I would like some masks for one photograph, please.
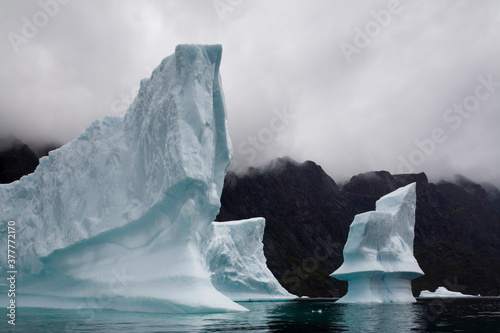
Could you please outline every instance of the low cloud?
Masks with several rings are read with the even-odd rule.
[[[394,173],[404,170],[403,159],[417,172],[424,171],[434,179],[460,172],[473,180],[500,183],[500,150],[496,147],[500,139],[500,91],[498,87],[467,116],[446,112],[475,94],[481,78],[500,83],[500,45],[497,41],[500,24],[500,4],[496,1],[360,1],[352,2],[330,1],[140,1],[106,0],[97,2],[76,0],[9,1],[0,3],[0,48],[4,63],[0,68],[0,134],[11,133],[24,140],[56,142],[66,142],[73,139],[95,119],[124,112],[126,105],[133,97],[140,79],[147,77],[163,57],[173,53],[176,45],[182,43],[223,44],[224,50],[221,71],[228,109],[229,129],[235,150],[235,163],[244,168],[250,165],[261,165],[275,157],[287,155],[300,161],[308,159],[319,163],[336,181],[364,171],[384,169]],[[23,35],[29,28],[29,21],[38,31],[15,48],[8,34]],[[276,111],[286,110],[293,116],[284,128],[276,119]],[[436,129],[442,130],[445,140],[435,140]],[[345,44],[358,49],[346,57]],[[450,121],[450,116],[460,116],[460,127],[457,120]]]

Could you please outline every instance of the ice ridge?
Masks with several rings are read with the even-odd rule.
[[[231,160],[232,150],[227,130],[226,112],[219,71],[222,46],[178,45],[174,54],[164,59],[148,79],[143,80],[138,94],[124,116],[107,117],[90,125],[78,138],[43,158],[35,172],[13,183],[0,186],[0,244],[7,244],[7,223],[14,220],[16,227],[16,268],[19,288],[16,301],[23,306],[78,308],[103,308],[130,311],[165,312],[213,312],[246,310],[214,287],[202,253],[202,245],[219,210],[224,177]],[[0,253],[0,276],[7,275],[7,250]],[[0,284],[1,301],[5,299],[7,284]]]

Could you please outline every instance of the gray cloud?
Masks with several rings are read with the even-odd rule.
[[[500,183],[499,161],[500,87],[494,86],[488,97],[480,100],[475,111],[458,113],[446,111],[467,100],[471,102],[481,78],[500,82],[500,45],[497,41],[500,28],[500,4],[496,1],[402,1],[394,13],[390,11],[392,1],[201,1],[129,1],[117,0],[89,1],[75,0],[59,5],[57,12],[24,44],[19,44],[17,54],[9,39],[9,32],[22,36],[23,17],[30,21],[43,9],[40,4],[53,4],[55,0],[27,1],[8,0],[0,2],[0,50],[3,60],[0,69],[0,133],[12,132],[22,139],[66,142],[74,138],[91,122],[106,115],[122,113],[134,95],[140,80],[180,43],[220,43],[225,48],[221,70],[236,161],[240,166],[261,165],[273,157],[288,155],[300,161],[310,159],[320,163],[334,179],[341,180],[360,172],[383,169],[393,172],[409,169],[416,172],[423,171],[436,178],[459,172],[475,180]],[[346,57],[340,46],[347,44],[358,50]],[[364,40],[356,31],[376,28]],[[439,143],[432,138],[436,130],[441,133]]]

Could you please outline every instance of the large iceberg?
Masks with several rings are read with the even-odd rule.
[[[331,276],[341,280],[348,281],[348,292],[338,302],[351,303],[396,303],[415,302],[411,289],[411,280],[424,274],[413,255],[413,246],[416,202],[416,184],[412,183],[380,198],[376,203],[376,210],[356,215],[350,227],[348,238],[343,251],[344,257],[344,262]]]
[[[204,255],[208,235],[217,234],[211,225],[219,210],[224,177],[232,157],[231,145],[227,131],[226,113],[219,72],[222,49],[220,45],[209,46],[179,45],[172,56],[165,58],[148,79],[142,81],[138,95],[124,116],[107,117],[92,124],[78,138],[42,159],[36,171],[16,182],[0,186],[0,243],[7,249],[8,223],[15,225],[15,265],[7,267],[7,251],[0,251],[0,276],[8,276],[7,271],[16,271],[17,286],[16,295],[17,305],[28,307],[100,308],[152,312],[210,312],[247,310],[214,288]],[[4,278],[0,285],[0,301],[4,303],[8,287]]]
[[[296,298],[281,286],[267,267],[263,249],[263,239],[265,224],[265,218],[253,218],[253,219],[225,222],[213,222],[204,246],[204,254],[211,276],[212,282],[216,289],[235,301],[265,301],[288,300]]]

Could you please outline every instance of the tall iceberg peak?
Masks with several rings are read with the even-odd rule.
[[[108,117],[94,122],[78,138],[42,159],[36,171],[16,182],[0,186],[0,244],[7,244],[7,221],[14,221],[16,226],[17,270],[19,285],[16,295],[20,306],[83,308],[107,308],[119,310],[159,312],[205,312],[246,310],[214,288],[202,254],[202,244],[219,209],[224,176],[231,160],[232,152],[226,124],[226,113],[219,72],[222,48],[218,46],[179,45],[172,56],[165,58],[148,79],[143,80],[137,97],[123,117]],[[0,275],[7,276],[7,250],[0,253]],[[0,300],[7,295],[5,282],[0,282]]]
[[[413,255],[413,246],[416,202],[416,183],[412,183],[380,198],[376,203],[376,210],[356,215],[351,225],[346,244],[343,251],[344,257],[344,262],[331,276],[341,280],[347,280],[349,285],[347,294],[338,301],[342,302],[367,302],[382,303],[391,302],[398,303],[415,301],[411,291],[411,279],[424,274]]]

